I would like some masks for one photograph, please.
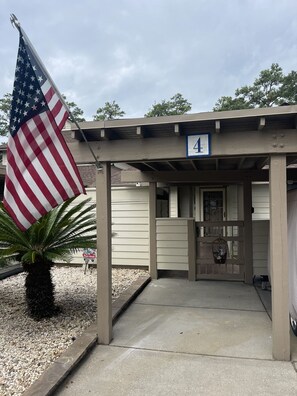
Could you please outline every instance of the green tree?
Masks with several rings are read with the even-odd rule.
[[[27,274],[25,282],[27,306],[29,315],[35,319],[39,319],[53,316],[59,312],[59,308],[55,305],[54,294],[54,286],[52,280],[50,270],[55,260],[70,261],[72,253],[76,251],[80,248],[96,248],[96,224],[94,216],[91,212],[96,206],[88,204],[90,199],[85,200],[78,204],[70,206],[74,198],[68,200],[48,213],[31,226],[27,231],[23,232],[19,229],[1,204],[0,211],[0,259],[13,259],[20,262]]]
[[[8,93],[4,95],[2,99],[0,99],[0,136],[7,136],[9,132],[10,114],[11,105],[12,99],[12,94]]]
[[[191,103],[187,102],[189,101],[183,97],[182,94],[178,93],[173,96],[168,100],[169,101],[163,100],[159,103],[155,103],[149,110],[147,114],[145,114],[145,117],[155,117],[173,115],[177,115],[184,114],[191,110]]]
[[[66,97],[63,93],[62,96],[66,104],[71,112],[73,116],[76,120],[77,122],[81,122],[86,121],[84,117],[83,116],[83,110],[77,106],[77,104],[73,102],[68,102]]]
[[[105,102],[105,103],[104,107],[101,107],[97,109],[96,113],[93,117],[94,122],[95,121],[100,121],[117,119],[122,117],[126,114],[125,113],[115,101],[111,102]]]
[[[236,89],[234,97],[228,96],[224,96],[218,99],[213,109],[214,111],[233,110],[249,108],[266,107],[281,105],[285,103],[290,104],[297,103],[297,74],[294,70],[287,75],[284,75],[282,68],[277,63],[273,63],[269,69],[262,70],[252,85],[246,85],[240,88]]]
[[[12,100],[12,94],[8,93],[3,96],[3,97],[0,101],[0,136],[7,136],[9,132],[10,116],[10,112]],[[82,110],[73,102],[68,102],[66,96],[62,94],[62,96],[69,109],[72,113],[75,118],[78,122],[86,121],[84,117],[83,116],[83,110]]]

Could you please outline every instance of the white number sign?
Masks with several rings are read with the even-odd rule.
[[[193,157],[210,156],[210,134],[206,133],[202,133],[204,134],[200,134],[187,136],[187,157]]]

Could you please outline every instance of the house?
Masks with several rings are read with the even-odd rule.
[[[90,122],[81,123],[81,127],[100,164],[100,168],[96,173],[96,198],[99,203],[97,211],[98,230],[100,237],[98,241],[98,278],[99,282],[98,301],[101,308],[98,329],[100,342],[109,343],[112,337],[111,314],[111,264],[149,265],[151,276],[156,279],[160,270],[186,270],[190,280],[211,279],[241,280],[251,284],[255,275],[267,271],[268,245],[269,249],[272,291],[273,355],[277,360],[289,360],[290,348],[288,314],[288,259],[287,236],[287,184],[296,181],[297,142],[296,135],[297,105],[272,108],[203,113],[177,116]],[[68,143],[77,164],[93,163],[93,157],[76,127],[72,127],[72,141]],[[135,169],[121,171],[121,183],[131,183],[122,189],[124,196],[112,201],[110,166],[115,163],[127,164]],[[219,258],[217,252],[221,251],[229,254]],[[112,227],[114,236],[112,249]]]

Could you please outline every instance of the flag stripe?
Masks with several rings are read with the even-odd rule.
[[[50,135],[53,144],[49,144],[46,150],[50,149],[51,153],[55,159],[56,163],[53,162],[52,166],[55,166],[58,173],[59,171],[59,178],[64,186],[64,187],[68,185],[71,190],[72,190],[72,194],[76,192],[82,193],[84,190],[81,184],[80,186],[79,180],[75,171],[74,168],[76,168],[74,160],[72,164],[70,160],[72,157],[66,144],[65,141],[61,135],[57,135],[49,118],[52,115],[49,113],[39,115],[43,120],[44,124],[46,128],[44,135]],[[57,163],[60,167],[57,167]]]
[[[22,35],[22,31],[20,29],[20,43],[16,70],[10,123],[11,133],[8,144],[7,157],[7,169],[3,204],[21,230],[25,230],[43,215],[56,206],[67,199],[85,192],[78,169],[63,137],[61,131],[68,116],[68,111],[63,101],[55,90],[39,61],[35,57],[34,52]]]
[[[24,206],[21,211],[21,206],[16,203],[15,198],[16,196],[17,198],[17,194],[13,189],[11,194],[9,187],[6,190],[6,196],[5,207],[6,209],[10,214],[14,221],[22,231],[26,229],[37,220],[29,213],[28,214],[29,221],[24,214],[27,213],[27,208]],[[6,182],[9,186],[9,177],[6,181]]]
[[[15,151],[15,155],[11,155],[9,159],[9,168],[7,169],[10,180],[13,184],[15,186],[15,190],[18,192],[18,196],[22,202],[27,202],[26,205],[37,217],[49,210],[51,207],[49,203],[45,197],[38,184],[34,179],[32,174],[32,170],[29,166],[23,173],[17,165],[22,163],[22,158],[19,154],[19,152]],[[15,148],[14,145],[15,141],[13,138],[10,142],[10,147]],[[38,201],[38,207],[36,204]]]
[[[35,218],[34,214],[37,211],[30,211],[30,207],[27,205],[25,200],[22,200],[17,191],[14,184],[8,176],[7,181],[6,179],[7,191],[10,193],[13,198],[13,202],[9,202],[11,207],[12,205],[15,209],[15,216],[21,220],[22,216],[25,220],[26,218],[25,222],[28,221],[32,223],[33,222],[40,216],[40,212]]]
[[[33,152],[32,146],[33,148],[34,139],[27,125],[24,125],[14,139],[16,147],[15,153],[19,154],[20,159],[16,161],[20,170],[20,172],[25,173],[26,169],[30,166],[30,173],[28,173],[28,180],[32,175],[32,177],[40,188],[44,196],[45,202],[44,206],[46,206],[46,202],[49,202],[51,207],[58,204],[63,199],[55,199],[54,194],[53,196],[48,187],[51,183],[51,178],[55,176],[50,166],[45,158],[41,150]],[[55,195],[60,195],[58,190],[56,190]]]

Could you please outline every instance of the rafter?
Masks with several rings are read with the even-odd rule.
[[[258,125],[258,130],[261,130],[265,127],[266,121],[265,117],[260,117]]]
[[[178,124],[174,124],[174,132],[176,136],[180,136],[180,125]]]
[[[144,129],[140,126],[137,126],[136,129],[136,135],[142,138],[144,137],[143,130]]]
[[[199,168],[197,164],[194,160],[192,160],[190,161],[194,169],[195,170],[199,170]]]
[[[101,129],[100,132],[100,140],[108,140],[108,134],[106,130],[105,129]]]
[[[220,133],[221,125],[220,124],[220,120],[216,120],[215,123],[215,131],[217,134]]]

